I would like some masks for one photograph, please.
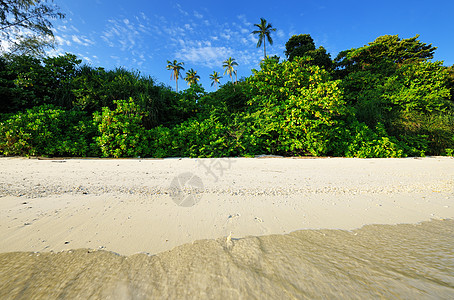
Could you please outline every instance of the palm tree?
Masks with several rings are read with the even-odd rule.
[[[261,46],[263,41],[264,53],[264,57],[266,60],[266,48],[265,44],[267,39],[271,46],[273,44],[273,40],[271,37],[271,32],[277,30],[274,28],[272,28],[272,24],[267,22],[264,18],[260,18],[261,22],[260,24],[254,24],[254,26],[258,27],[258,30],[255,30],[251,33],[258,36],[257,48]]]
[[[223,63],[223,68],[225,68],[224,76],[227,72],[231,78],[232,84],[233,82],[233,74],[236,74],[236,71],[234,70],[234,66],[238,66],[238,64],[235,60],[235,59],[230,57],[225,61]]]
[[[213,70],[213,74],[210,75],[210,80],[211,78],[212,82],[211,86],[215,85],[216,90],[218,89],[217,85],[220,84],[220,79],[223,77],[218,75],[221,75],[218,72],[214,71]]]
[[[185,76],[184,80],[187,81],[188,85],[191,86],[194,84],[196,84],[200,79],[200,77],[201,76],[197,75],[197,71],[194,71],[192,68],[186,72],[186,78]]]
[[[168,60],[167,62],[168,64],[166,68],[169,70],[172,70],[171,79],[175,79],[176,83],[176,92],[178,92],[178,80],[180,76],[180,71],[185,69],[183,67],[184,63],[182,62],[177,62],[177,60],[175,60],[172,62]]]

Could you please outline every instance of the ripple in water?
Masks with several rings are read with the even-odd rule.
[[[304,230],[285,235],[274,235],[240,239],[227,243],[225,239],[197,241],[154,256],[139,254],[127,257],[110,252],[83,249],[57,253],[0,253],[0,298],[48,299],[63,298],[118,298],[122,299],[171,298],[344,298],[424,298],[451,299],[454,294],[454,220],[428,221],[418,225],[369,225],[355,231],[329,230]]]

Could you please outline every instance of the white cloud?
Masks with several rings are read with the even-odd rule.
[[[245,15],[238,15],[237,17],[243,24],[244,25],[248,27],[252,26],[252,23],[248,22]]]
[[[225,33],[221,33],[220,35],[223,39],[230,40],[231,36],[230,34]]]
[[[79,29],[78,29],[73,25],[71,25],[70,28],[74,31],[78,33],[80,32]]]
[[[64,52],[61,48],[58,48],[54,49],[50,49],[46,51],[46,55],[51,56],[49,57],[54,57],[63,55],[65,54],[65,50]]]
[[[182,27],[172,26],[163,26],[162,29],[164,32],[166,34],[172,38],[174,38],[180,36],[184,36],[185,34],[185,32],[183,28]]]
[[[121,22],[116,20],[109,20],[108,23],[107,29],[101,37],[110,47],[115,47],[120,44],[120,50],[124,51],[133,49],[142,37],[143,33],[147,33],[147,28],[139,25],[134,24],[128,19],[123,19]]]
[[[60,31],[65,32],[67,30],[67,26],[63,25],[60,25],[55,28],[55,29],[57,32]]]
[[[183,10],[180,4],[176,4],[176,8],[177,8],[179,12],[185,16],[188,16],[189,14],[189,13]]]
[[[87,38],[83,36],[80,36],[72,35],[71,40],[72,38],[72,41],[80,45],[88,47],[86,46],[89,46],[95,44],[94,42]]]
[[[194,16],[199,19],[202,19],[204,16],[196,11],[194,11]]]
[[[100,48],[94,47],[90,54],[80,50],[87,57],[91,57],[91,61],[102,63],[103,57],[117,65],[123,65],[129,67],[136,67],[151,65],[155,66],[161,64],[168,56],[185,62],[188,68],[192,67],[196,69],[205,67],[216,70],[222,69],[222,62],[232,56],[240,65],[239,71],[257,67],[263,56],[263,48],[256,49],[257,38],[250,33],[254,29],[252,23],[248,21],[245,15],[239,15],[233,20],[226,22],[220,22],[208,17],[210,13],[205,10],[190,10],[190,14],[184,10],[181,5],[175,3],[175,11],[177,18],[167,18],[161,15],[148,14],[141,12],[135,15],[121,16],[113,16],[99,32],[93,31],[89,34],[85,32],[80,33],[69,24],[63,24],[57,28],[60,32],[56,36],[58,42],[64,46],[78,47],[82,46],[87,47],[94,45],[101,38],[102,43],[97,43]],[[280,30],[275,33],[276,39],[280,39],[287,34]],[[267,52],[280,51],[278,47],[267,48]],[[113,49],[105,49],[107,45]],[[150,68],[149,72],[154,73]]]
[[[233,51],[225,47],[217,47],[204,46],[200,47],[195,47],[182,49],[175,54],[178,60],[186,61],[193,64],[203,65],[203,66],[211,68],[218,67],[222,66],[222,61],[226,60],[230,56]]]
[[[57,36],[56,34],[55,39],[55,40],[59,46],[60,45],[71,46],[71,41],[65,38],[67,36]]]
[[[248,37],[248,38],[253,44],[257,44],[258,40],[258,38],[254,35],[250,34]]]
[[[86,56],[78,55],[80,56],[85,60],[90,63],[92,62],[92,59]]]
[[[283,30],[278,30],[277,29],[276,34],[279,38],[285,38],[285,34]]]

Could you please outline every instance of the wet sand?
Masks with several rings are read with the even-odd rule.
[[[419,159],[348,159],[342,158],[308,159],[265,158],[130,160],[49,160],[0,158],[0,252],[25,251],[57,251],[80,248],[105,249],[124,255],[129,255],[142,252],[154,254],[200,239],[214,239],[231,235],[235,238],[273,234],[283,234],[302,229],[355,229],[367,224],[384,224],[415,223],[433,219],[454,218],[454,158],[435,157]]]
[[[151,298],[192,299],[208,298],[213,299],[296,299],[369,299],[374,298],[397,299],[451,299],[454,292],[454,220],[428,222],[418,225],[370,225],[355,231],[327,230],[304,230],[285,235],[273,235],[228,241],[224,239],[196,241],[153,256],[141,254],[126,257],[105,251],[78,250],[55,253],[25,253],[21,252],[0,254],[0,299],[147,299]]]
[[[429,297],[444,298],[453,293],[454,245],[453,223],[454,213],[454,159],[443,157],[392,159],[347,159],[343,158],[299,159],[264,157],[263,158],[128,160],[94,159],[45,159],[0,158],[0,298],[61,298],[85,297],[103,298],[114,295],[137,299],[153,297],[257,297],[274,298],[283,296],[300,298]]]

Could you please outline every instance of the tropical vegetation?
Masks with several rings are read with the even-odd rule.
[[[235,60],[234,58],[230,57],[227,60],[223,61],[223,63],[222,67],[225,69],[224,74],[225,75],[226,73],[230,76],[231,80],[232,84],[233,82],[233,77],[234,73],[236,76],[236,72],[234,68],[236,66],[238,66],[238,64]]]
[[[257,30],[252,31],[252,34],[257,35],[258,35],[258,37],[257,48],[261,46],[263,42],[264,52],[264,58],[266,58],[266,39],[271,44],[269,45],[273,45],[273,40],[271,36],[271,32],[276,31],[276,28],[273,28],[272,24],[267,22],[264,18],[260,18],[261,23],[253,25],[257,27]]]
[[[216,91],[218,88],[219,83],[220,85],[220,80],[222,77],[217,71],[213,71],[213,74],[210,74],[210,80],[212,80],[212,82],[211,86],[215,85]]]
[[[52,29],[52,20],[65,18],[65,16],[52,1],[42,0],[2,0],[0,3],[0,38],[4,44],[8,45],[8,52],[15,54],[44,55],[46,48],[53,47],[55,41]]]
[[[183,68],[184,63],[174,60],[173,62],[169,61],[167,61],[167,70],[171,70],[172,71],[171,75],[171,79],[176,81],[176,92],[178,92],[178,80],[181,75],[180,71],[184,70],[184,66]]]
[[[196,73],[198,72],[196,71],[191,68],[191,69],[187,71],[186,76],[184,79],[188,84],[190,86],[197,84],[197,82],[200,80],[200,76]]]
[[[139,72],[119,68],[112,70],[86,65],[76,55],[68,54],[53,57],[39,56],[29,53],[8,53],[0,56],[0,155],[41,156],[166,157],[184,156],[195,157],[250,156],[262,154],[291,156],[397,157],[435,155],[454,155],[454,70],[432,59],[437,47],[419,41],[418,36],[403,39],[396,35],[382,36],[362,47],[341,51],[333,60],[322,46],[317,47],[309,34],[291,36],[285,47],[286,58],[282,61],[277,57],[267,57],[264,49],[265,58],[251,76],[237,80],[236,60],[230,56],[220,65],[231,80],[221,85],[221,76],[216,70],[209,76],[216,90],[208,93],[199,82],[200,77],[194,69],[189,69],[183,79],[189,84],[185,90],[178,92],[178,83],[184,64],[176,60],[168,61],[166,66],[175,82],[175,90]],[[271,32],[272,26],[263,19],[259,25]],[[269,41],[268,35],[263,33],[262,42]]]

